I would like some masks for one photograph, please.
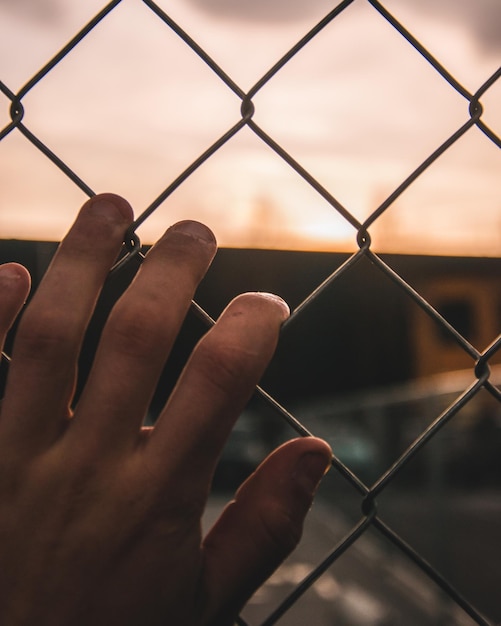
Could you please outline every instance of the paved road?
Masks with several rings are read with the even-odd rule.
[[[436,587],[409,561],[391,550],[374,530],[361,538],[331,567],[320,578],[277,623],[289,626],[471,626],[475,623],[461,610],[451,606]],[[265,619],[311,570],[329,553],[350,527],[340,513],[325,504],[316,503],[309,517],[303,539],[299,547],[292,556],[253,597],[242,614],[249,626],[259,626]],[[221,505],[221,500],[215,498],[209,506],[208,519],[214,518]]]

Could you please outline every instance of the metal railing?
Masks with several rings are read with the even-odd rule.
[[[142,254],[137,230],[179,186],[183,184],[203,163],[246,128],[268,147],[318,194],[356,231],[357,250],[307,297],[293,312],[283,331],[300,322],[303,314],[318,297],[342,276],[347,275],[362,258],[367,259],[401,291],[439,325],[455,344],[471,358],[472,365],[468,381],[454,398],[418,435],[407,448],[372,484],[367,484],[338,458],[333,459],[333,468],[359,497],[361,512],[359,520],[323,561],[317,564],[287,598],[277,608],[270,607],[269,615],[260,626],[270,626],[278,622],[312,585],[322,577],[339,557],[352,548],[369,529],[374,529],[424,572],[474,623],[488,625],[490,621],[445,579],[443,575],[409,545],[384,521],[377,507],[377,499],[402,471],[457,414],[483,390],[499,403],[501,393],[491,379],[490,363],[501,344],[501,337],[492,337],[492,342],[484,351],[475,347],[379,255],[372,250],[370,229],[403,192],[408,188],[465,134],[475,128],[481,131],[486,142],[501,147],[501,139],[484,120],[483,97],[501,77],[501,68],[488,77],[472,93],[396,19],[380,1],[370,0],[365,2],[402,37],[468,105],[469,112],[462,124],[403,180],[365,220],[361,221],[335,197],[334,190],[326,188],[289,152],[254,120],[255,96],[267,87],[277,74],[315,38],[353,4],[354,0],[345,0],[336,5],[247,91],[243,90],[189,34],[152,0],[141,1],[170,32],[174,32],[241,101],[241,117],[203,152],[174,180],[165,181],[165,188],[134,221],[125,238],[123,255],[112,271],[116,270]],[[14,133],[21,133],[32,146],[49,160],[89,197],[94,194],[89,184],[37,135],[25,121],[25,99],[62,59],[72,54],[74,50],[101,22],[113,19],[113,11],[124,0],[114,0],[107,4],[53,57],[16,93],[5,82],[0,82],[0,90],[10,103],[10,121],[0,131],[0,141]],[[293,431],[303,436],[314,434],[289,411],[263,389],[258,389],[258,393],[273,410]],[[209,326],[213,323],[211,317],[194,302],[193,309]],[[240,617],[239,625],[247,623]]]

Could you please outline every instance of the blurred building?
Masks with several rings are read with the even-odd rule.
[[[266,377],[270,390],[285,399],[388,386],[442,372],[474,367],[474,358],[409,296],[405,290],[363,257],[324,289],[297,319],[284,332],[275,358]],[[476,350],[483,351],[501,332],[501,259],[493,258],[423,256],[415,255],[381,255],[382,259],[415,290],[425,298]],[[321,283],[342,266],[349,254],[247,249],[221,249],[197,293],[197,301],[215,318],[231,298],[242,292],[257,290],[278,293],[294,309]],[[0,262],[15,261],[25,264],[31,272],[36,286],[57,246],[54,242],[0,241]],[[133,262],[130,267],[109,281],[94,326],[98,329],[111,305],[125,287],[137,265]],[[183,336],[190,346],[205,329],[200,324],[189,319]],[[501,363],[501,352],[491,359],[491,363]]]

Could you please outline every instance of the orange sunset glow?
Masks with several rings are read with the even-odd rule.
[[[142,2],[122,1],[69,54],[23,97],[24,125],[81,178],[92,191],[113,191],[130,199],[137,217],[197,158],[241,119],[241,99]],[[253,120],[359,222],[363,222],[423,161],[470,119],[467,102],[369,3],[355,1],[328,25],[255,94]],[[356,228],[246,125],[170,194],[137,231],[143,243],[152,243],[171,222],[191,217],[206,222],[215,232],[221,246],[316,250],[356,250]],[[417,178],[369,229],[376,251],[494,256],[501,254],[501,154],[498,146],[474,125]],[[192,0],[165,0],[157,2],[211,57],[244,93],[248,91],[291,47],[336,5],[322,0],[306,3],[272,0],[253,3]],[[15,128],[0,141],[0,238],[60,240],[86,195]],[[500,31],[501,5],[484,0],[476,3],[391,0],[384,4],[468,91],[473,94],[499,69],[501,53]],[[0,0],[0,80],[15,95],[103,6],[103,1]],[[501,78],[482,95],[482,120],[499,137],[501,130]],[[0,130],[10,125],[10,98],[0,92]]]

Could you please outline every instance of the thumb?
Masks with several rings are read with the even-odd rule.
[[[210,602],[209,613],[203,624],[232,624],[235,617],[254,592],[273,572],[297,545],[301,537],[304,519],[311,505],[319,483],[331,463],[332,451],[325,441],[312,437],[291,440],[273,452],[244,483],[237,492],[235,499],[226,508],[204,541],[204,587]]]

